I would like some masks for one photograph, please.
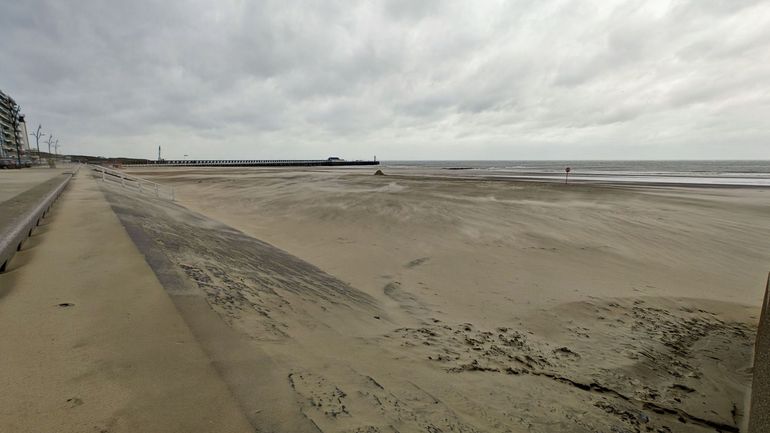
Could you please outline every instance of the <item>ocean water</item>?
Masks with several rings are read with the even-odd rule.
[[[672,160],[614,161],[601,160],[593,161],[528,161],[384,161],[381,165],[385,168],[446,170],[453,173],[471,176],[502,177],[552,181],[565,181],[565,167],[570,167],[569,180],[576,182],[646,183],[657,184],[682,184],[699,185],[770,186],[770,160],[719,160],[697,161]]]

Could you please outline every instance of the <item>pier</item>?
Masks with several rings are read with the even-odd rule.
[[[324,160],[247,160],[239,159],[217,160],[162,160],[154,161],[125,163],[124,166],[133,166],[150,167],[154,166],[175,167],[203,166],[204,167],[304,167],[329,166],[333,167],[348,166],[375,166],[381,163],[375,160],[363,160],[349,161],[331,158]]]

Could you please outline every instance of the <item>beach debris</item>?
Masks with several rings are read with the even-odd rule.
[[[84,404],[83,400],[77,397],[71,397],[73,398],[68,398],[66,401],[70,404],[70,408],[74,408],[78,406],[80,406]]]
[[[407,268],[413,268],[419,266],[424,263],[430,259],[430,257],[422,257],[413,260],[409,262],[404,266]]]
[[[376,176],[382,176],[386,175],[381,171],[383,170],[379,169],[373,174]]]

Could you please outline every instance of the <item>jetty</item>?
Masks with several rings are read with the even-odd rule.
[[[127,162],[122,165],[127,166],[133,166],[150,167],[154,166],[173,167],[187,167],[191,166],[212,167],[313,167],[322,166],[326,167],[353,166],[375,166],[381,163],[376,160],[362,160],[348,161],[336,158],[331,158],[323,160],[250,160],[238,159],[216,160],[163,160],[140,162]]]

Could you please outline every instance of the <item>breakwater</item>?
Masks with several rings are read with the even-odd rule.
[[[284,167],[289,166],[302,167],[325,166],[372,166],[381,164],[377,160],[368,161],[349,161],[332,159],[326,160],[171,160],[149,161],[145,163],[126,163],[125,166],[142,166],[146,167],[157,166],[214,166],[237,167]]]

